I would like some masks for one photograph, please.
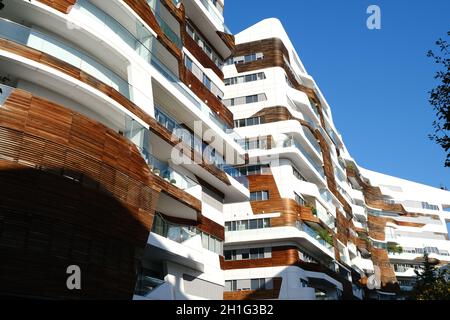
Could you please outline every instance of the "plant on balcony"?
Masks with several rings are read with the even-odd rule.
[[[388,243],[387,245],[387,249],[389,253],[399,254],[403,253],[403,248],[400,246],[394,243]]]
[[[307,204],[306,207],[311,209],[312,214],[315,216],[317,216],[317,208],[314,206],[310,204]]]
[[[153,170],[153,173],[158,176],[160,176],[161,172],[160,170],[156,168],[156,169]]]
[[[333,246],[334,242],[333,241],[333,237],[327,230],[323,229],[321,229],[321,230],[317,232],[319,237],[330,245]]]
[[[171,184],[176,185],[177,181],[175,179],[171,179],[170,182]]]

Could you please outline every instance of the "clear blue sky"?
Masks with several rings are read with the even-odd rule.
[[[444,168],[445,152],[427,137],[433,130],[434,113],[428,102],[428,91],[435,85],[434,74],[437,66],[426,56],[427,50],[435,48],[434,41],[450,32],[450,0],[413,1],[409,0],[347,0],[343,1],[329,0],[314,1],[306,0],[225,0],[225,22],[234,34],[265,18],[276,17],[282,21],[307,70],[315,79],[331,106],[335,124],[342,135],[349,151],[359,164],[365,168],[438,187],[443,184],[450,188],[450,168]],[[382,30],[368,30],[366,26],[366,8],[372,4],[380,6],[382,14]]]

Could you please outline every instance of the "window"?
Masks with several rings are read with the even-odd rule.
[[[224,251],[224,259],[225,261],[229,261],[234,260],[233,257],[233,251],[227,250],[229,251]]]
[[[251,290],[264,290],[265,288],[265,279],[252,279],[251,282]]]
[[[309,282],[308,281],[301,278],[300,281],[300,287],[305,288],[307,288],[309,286]]]
[[[238,290],[237,287],[237,280],[233,280],[229,281],[225,281],[225,291],[230,292],[236,292]]]
[[[263,59],[264,57],[263,53],[259,53],[254,53],[242,56],[237,56],[229,59],[226,63],[230,65],[231,64],[236,64],[247,63]]]
[[[223,255],[223,242],[220,240],[214,237],[203,232],[201,232],[201,236],[202,244],[203,248],[213,252],[219,255]]]
[[[223,98],[224,94],[211,80],[210,78],[206,76],[200,68],[186,55],[185,56],[185,64],[186,68],[192,72],[196,78],[202,82],[207,89],[221,100]]]
[[[269,192],[267,191],[259,191],[255,192],[251,192],[250,195],[250,201],[265,201],[269,200]]]
[[[306,202],[303,198],[303,197],[298,194],[294,192],[295,196],[295,200],[298,204],[302,206],[306,206]]]
[[[307,181],[305,177],[304,179],[304,177],[295,167],[291,167],[293,168],[293,175],[298,179],[302,181],[306,181],[305,182]]]
[[[249,220],[238,221],[238,226],[239,230],[248,230],[249,228]]]
[[[234,77],[232,78],[228,78],[224,80],[225,85],[227,86],[257,81],[264,80],[266,79],[265,73],[261,72],[259,73],[251,74],[243,76]]]
[[[271,258],[271,248],[250,248],[252,249],[232,250],[226,250],[224,253],[224,257],[226,261],[235,261],[246,260],[250,259],[253,260],[260,259]]]
[[[241,167],[237,168],[237,169],[242,176],[261,175],[270,172],[270,165],[266,164],[264,165],[257,165],[245,167]]]
[[[259,138],[244,139],[237,142],[246,150],[253,150],[258,149],[267,150],[268,148],[268,141],[269,137],[257,137]]]
[[[258,229],[258,220],[250,220],[250,229]]]
[[[265,101],[267,100],[267,97],[265,93],[260,93],[262,94],[253,95],[249,96],[237,97],[224,100],[223,102],[227,107],[234,106],[247,104]]]
[[[246,220],[238,221],[226,222],[225,225],[225,229],[227,232],[236,231],[250,230],[249,226],[252,225],[253,227],[256,225],[256,229],[270,228],[270,218],[264,218],[262,219],[258,219]],[[255,222],[252,221],[257,221],[255,225]]]
[[[187,69],[192,70],[193,68],[193,61],[187,56],[185,56],[185,67],[186,65]]]
[[[194,28],[193,26],[188,23],[186,25],[186,30],[188,34],[197,44],[211,60],[215,63],[217,67],[221,69],[223,65],[223,61],[220,57],[206,42],[197,32]]]
[[[236,128],[243,127],[252,126],[261,124],[261,117],[252,117],[254,118],[250,118],[237,120],[234,121],[234,124]]]
[[[264,259],[265,257],[265,249],[263,248],[257,248],[255,249],[250,249],[250,259]]]
[[[431,204],[430,204],[427,202],[422,202],[422,207],[423,209],[434,210],[439,210],[439,206]]]

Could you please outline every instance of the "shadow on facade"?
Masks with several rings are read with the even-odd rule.
[[[117,199],[98,182],[79,172],[66,172],[62,169],[53,169],[46,171],[25,168],[0,170],[0,297],[50,299],[132,299],[136,280],[135,264],[136,260],[136,253],[146,246],[151,221],[145,224],[137,218],[138,208],[131,208]],[[81,290],[68,290],[66,283],[69,276],[66,272],[70,265],[78,265],[81,270]]]

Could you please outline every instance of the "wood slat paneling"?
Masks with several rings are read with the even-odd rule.
[[[38,0],[38,1],[51,7],[63,13],[68,14],[70,11],[73,5],[75,5],[76,1],[77,0]]]
[[[45,298],[92,299],[129,299],[133,296],[135,281],[134,259],[136,249],[143,249],[146,244],[159,194],[158,185],[136,147],[123,137],[97,122],[44,99],[16,89],[11,94],[0,109],[0,200],[0,255],[2,259],[0,266],[0,294]],[[82,271],[82,290],[69,291],[66,286],[67,275],[66,270],[69,265],[79,265]]]

